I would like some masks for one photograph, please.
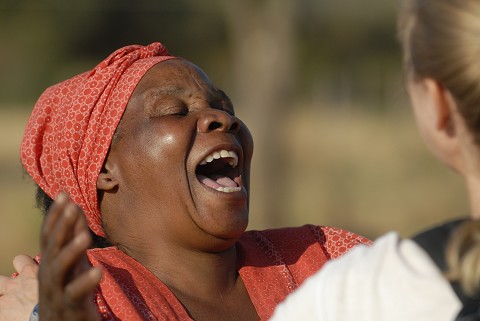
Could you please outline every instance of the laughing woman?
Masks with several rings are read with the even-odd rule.
[[[271,315],[276,305],[326,262],[341,255],[353,246],[369,241],[352,233],[330,228],[316,226],[245,232],[249,214],[249,175],[253,144],[249,130],[236,116],[231,102],[224,92],[217,88],[197,66],[183,59],[170,56],[160,43],[145,46],[129,46],[116,51],[92,70],[48,88],[39,99],[28,122],[21,148],[22,164],[39,187],[39,199],[48,214],[42,229],[39,280],[39,313],[42,321],[65,320],[267,320]],[[91,231],[96,245],[91,250]]]

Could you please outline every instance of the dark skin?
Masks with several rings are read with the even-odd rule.
[[[92,268],[89,264],[85,252],[92,242],[87,225],[81,209],[70,201],[69,196],[61,192],[51,207],[43,225],[41,236],[42,260],[39,270],[39,313],[42,320],[70,320],[74,321],[87,320],[101,320],[93,303],[93,291],[101,280],[101,271],[97,268]]]
[[[97,188],[102,194],[100,205],[106,233],[110,242],[145,266],[172,290],[194,320],[259,320],[258,316],[236,267],[237,262],[235,244],[248,225],[249,168],[253,149],[253,142],[247,127],[235,117],[233,107],[227,96],[215,86],[197,66],[180,59],[175,59],[153,66],[141,80],[133,93],[118,129],[120,137],[113,143],[97,182]],[[46,273],[40,273],[41,283],[40,304],[54,311],[74,311],[84,316],[77,320],[95,320],[96,315],[91,313],[91,294],[98,281],[98,271],[84,266],[85,250],[89,245],[88,230],[80,215],[66,214],[69,207],[65,207],[56,226],[50,229],[42,249],[48,258],[44,271],[53,267],[64,277],[54,278]],[[52,298],[52,293],[75,298],[67,305]],[[222,153],[221,159],[202,165],[209,156]],[[46,319],[41,313],[42,320],[65,320],[58,313]],[[68,247],[70,253],[67,259],[63,253]]]

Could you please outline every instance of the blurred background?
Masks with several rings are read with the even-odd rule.
[[[238,116],[248,125],[255,139],[250,210],[250,230],[309,223],[336,226],[373,238],[394,228],[405,237],[436,222],[469,213],[462,180],[433,159],[417,134],[402,80],[400,52],[395,33],[395,1],[371,0],[367,4],[357,0],[201,0],[152,1],[142,0],[91,0],[73,1],[51,0],[0,0],[0,274],[11,274],[11,259],[18,253],[37,254],[41,215],[34,205],[34,184],[23,174],[19,159],[19,144],[28,115],[41,92],[48,86],[91,68],[115,49],[128,44],[147,44],[154,41],[162,41],[172,54],[189,59],[204,69],[213,81],[231,96]]]

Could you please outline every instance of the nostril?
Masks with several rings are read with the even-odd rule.
[[[220,129],[224,127],[221,122],[214,121],[209,124],[208,129],[209,131],[213,131],[217,129]],[[236,122],[235,122],[230,126],[229,131],[235,131],[239,128],[239,124]],[[225,129],[227,128],[226,126]]]
[[[217,129],[223,126],[222,125],[220,122],[214,121],[210,123],[208,127],[209,131],[212,131]]]
[[[231,125],[230,130],[231,131],[236,131],[239,127],[239,126],[238,122],[235,122]]]

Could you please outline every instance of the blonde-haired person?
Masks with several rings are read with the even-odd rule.
[[[398,21],[399,38],[402,45],[407,87],[420,133],[432,153],[444,164],[464,177],[470,202],[470,219],[461,219],[443,224],[419,234],[412,239],[402,239],[393,231],[378,239],[372,247],[358,247],[338,260],[329,263],[277,308],[272,320],[370,320],[429,320],[433,321],[452,320],[480,320],[479,286],[480,282],[480,220],[480,143],[480,0],[401,0]]]

